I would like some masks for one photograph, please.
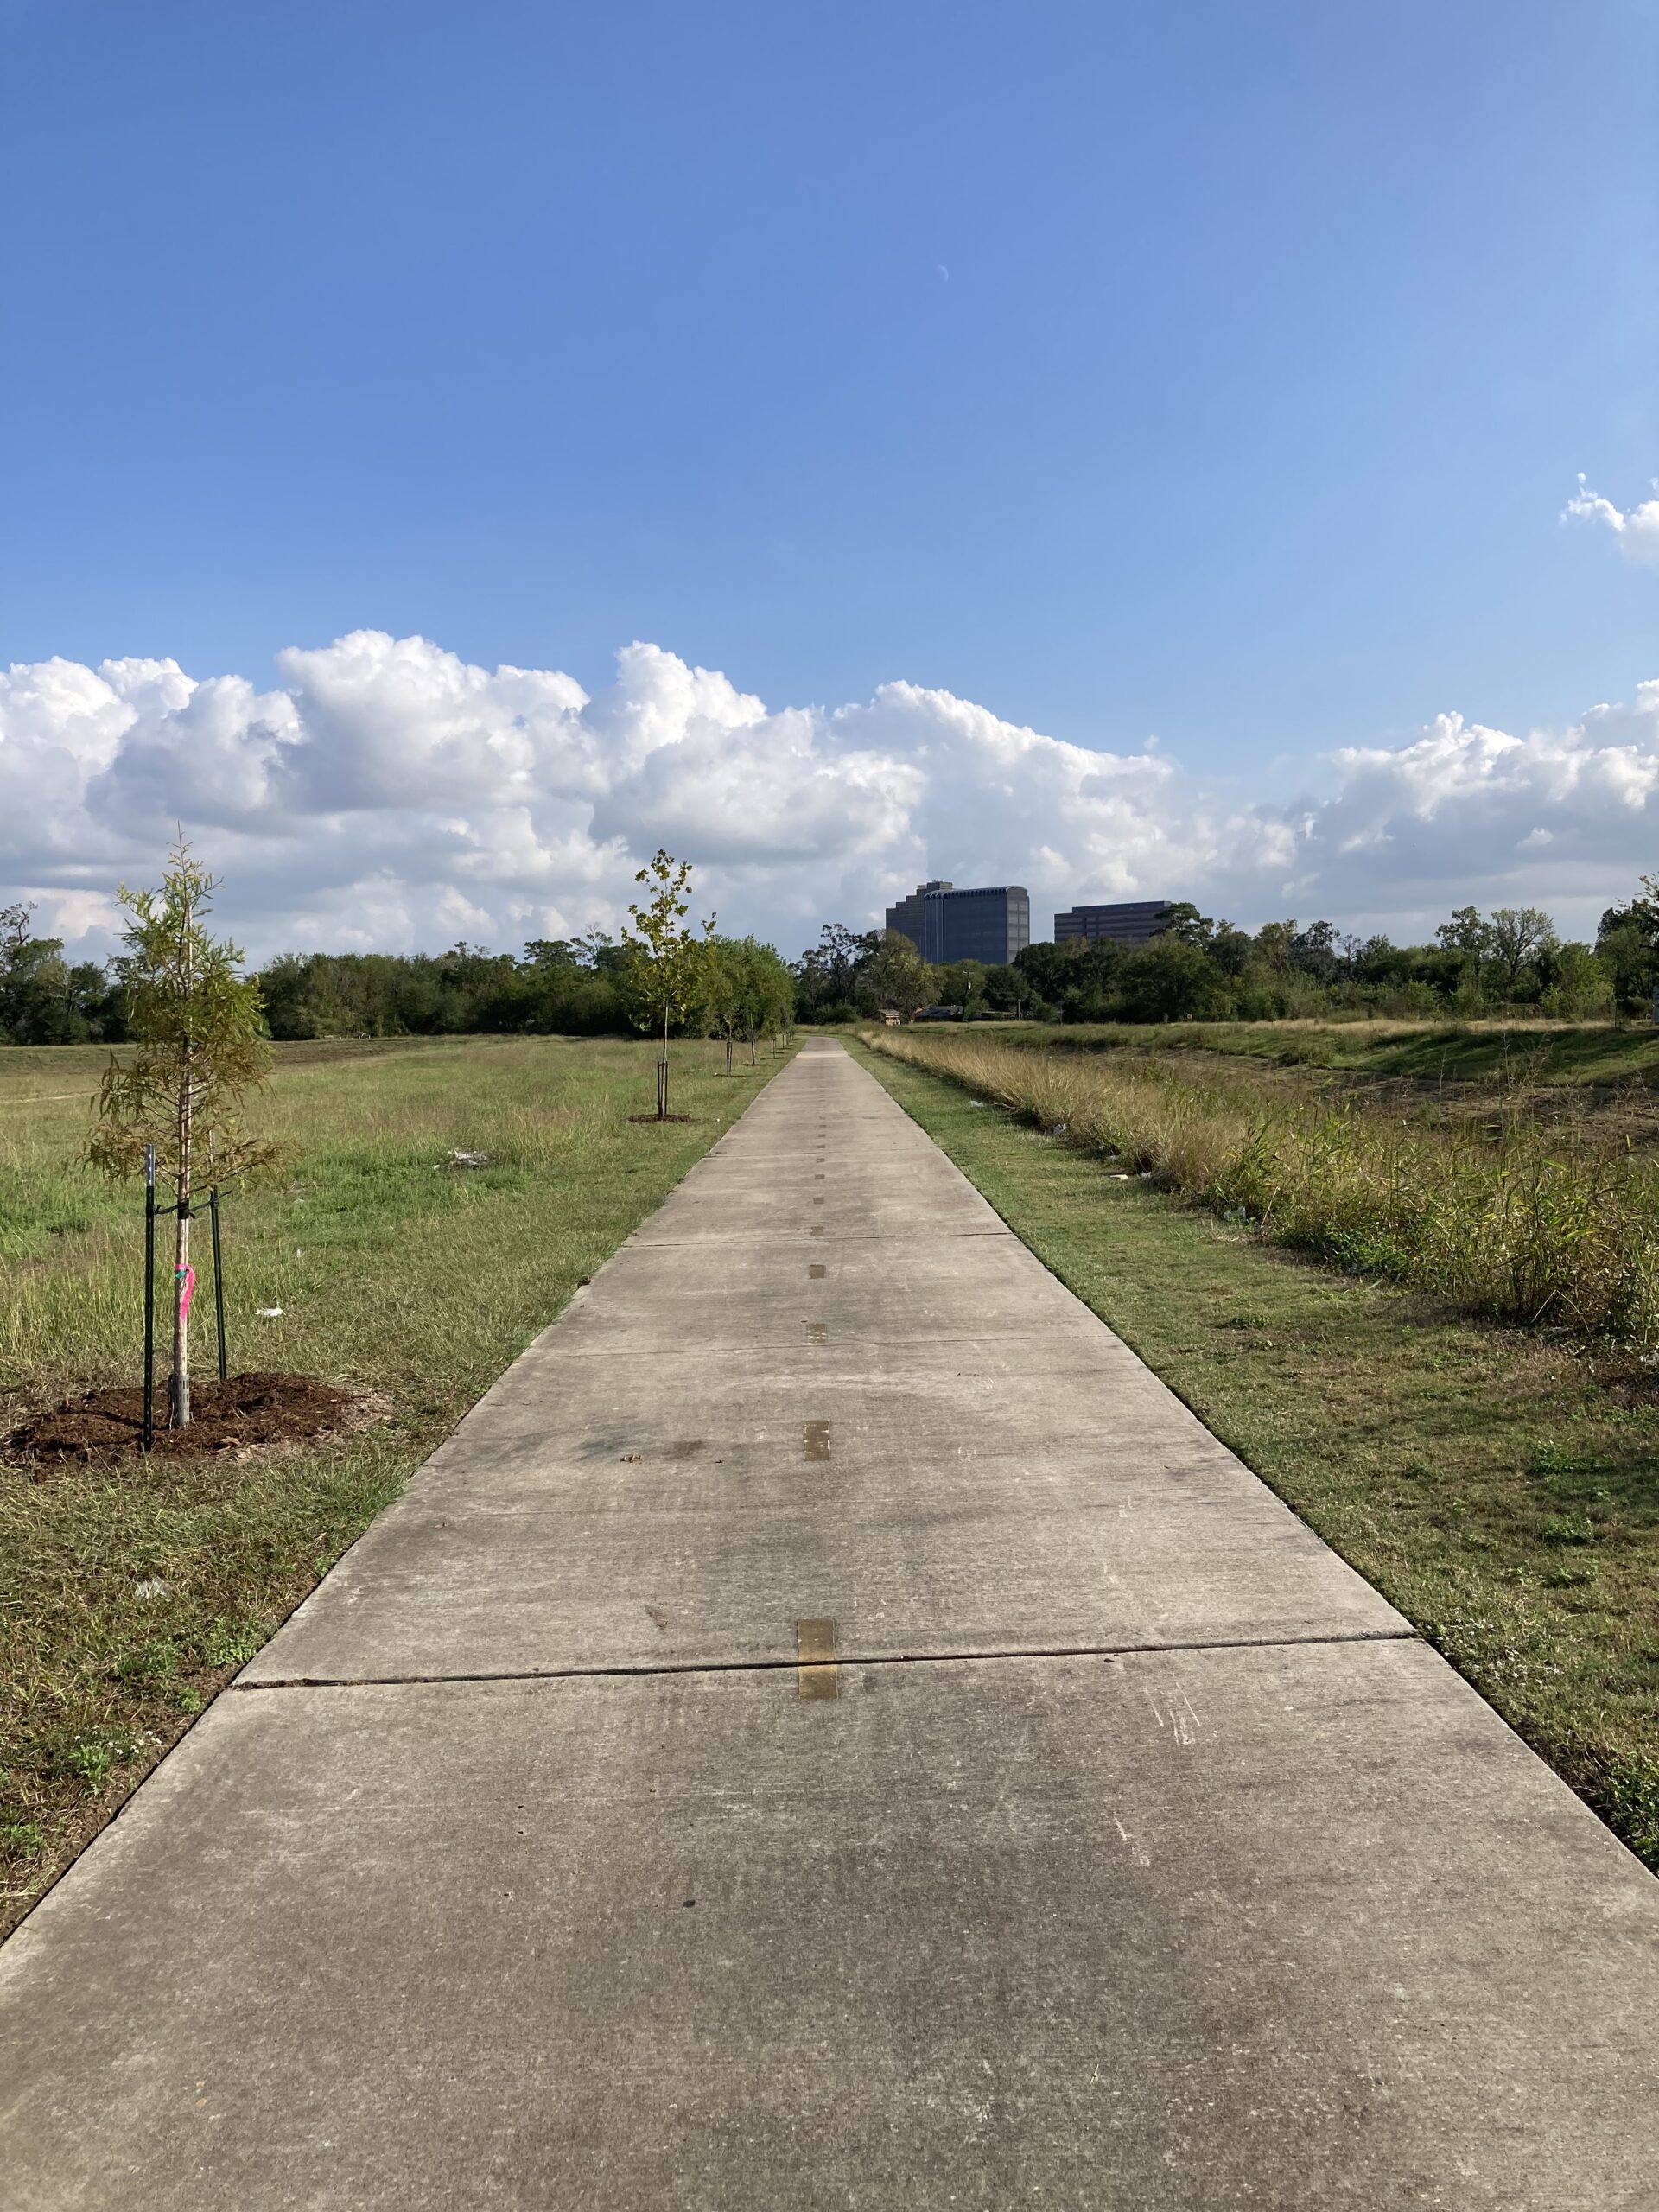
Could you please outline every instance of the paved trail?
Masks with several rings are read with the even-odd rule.
[[[7,2212],[424,2212],[424,2208],[921,2212],[944,2208],[1601,2212],[1659,2203],[1659,1887],[1376,1595],[1310,1534],[1037,1263],[925,1135],[837,1046],[810,1045],[487,1397],[0,1954],[0,2199]]]

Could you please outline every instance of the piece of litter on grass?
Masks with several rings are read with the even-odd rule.
[[[976,1108],[983,1107],[986,1102],[980,1099],[971,1099],[969,1102],[970,1105]]]
[[[283,1318],[284,1310],[279,1306],[274,1306],[270,1307],[256,1309],[256,1317],[268,1320]]]
[[[1127,1173],[1117,1172],[1113,1174],[1112,1179],[1127,1181],[1134,1179]]]
[[[141,1599],[153,1599],[162,1597],[170,1593],[174,1586],[162,1578],[147,1578],[136,1583],[134,1586],[134,1595]]]
[[[1147,1180],[1152,1179],[1152,1171],[1140,1171],[1138,1179]]]
[[[451,1167],[467,1168],[478,1168],[486,1167],[492,1164],[491,1157],[486,1154],[454,1149],[449,1153],[446,1165]]]

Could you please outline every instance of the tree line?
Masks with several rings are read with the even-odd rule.
[[[642,1027],[638,976],[631,976],[628,947],[598,931],[572,939],[531,940],[519,955],[491,953],[463,942],[439,955],[287,953],[270,961],[255,975],[271,1037],[278,1039],[499,1033],[620,1034]],[[60,939],[35,936],[27,906],[0,910],[0,1042],[27,1045],[124,1041],[132,1033],[123,955],[105,964],[66,963]],[[712,938],[704,983],[675,1030],[742,1041],[785,1026],[792,1012],[792,977],[778,951],[752,938]]]
[[[1561,940],[1548,914],[1535,907],[1457,910],[1425,945],[1397,946],[1385,935],[1345,936],[1330,921],[1274,921],[1253,933],[1205,916],[1191,903],[1171,906],[1167,927],[1142,948],[1103,939],[1029,945],[1006,967],[965,961],[940,967],[926,964],[909,940],[886,931],[861,932],[831,924],[794,969],[798,1018],[814,1022],[855,1021],[891,1008],[906,1018],[933,1006],[969,1020],[998,1016],[1071,1021],[1265,1020],[1342,1013],[1464,1020],[1508,1010],[1575,1020],[1647,1017],[1659,986],[1659,876],[1643,876],[1638,895],[1604,912],[1594,944]]]
[[[969,1019],[995,1015],[1066,1020],[1272,1020],[1346,1011],[1426,1018],[1468,1018],[1508,1008],[1568,1019],[1646,1016],[1659,983],[1659,874],[1643,877],[1638,894],[1605,911],[1594,944],[1561,941],[1548,915],[1537,908],[1458,909],[1426,944],[1397,947],[1385,936],[1345,936],[1331,922],[1274,921],[1251,933],[1179,904],[1166,931],[1142,949],[1104,940],[1030,945],[1007,967],[969,961],[933,968],[898,933],[826,925],[818,943],[791,965],[755,938],[712,937],[702,983],[673,1027],[683,1033],[722,1036],[734,1044],[798,1020],[835,1024],[943,1005]],[[596,931],[569,938],[530,940],[519,954],[493,953],[463,942],[441,954],[285,953],[256,976],[271,1036],[279,1039],[496,1033],[621,1034],[645,1026],[627,946]],[[0,910],[0,1042],[32,1045],[124,1040],[132,1033],[124,961],[69,963],[60,939],[34,933],[32,910],[22,903]]]

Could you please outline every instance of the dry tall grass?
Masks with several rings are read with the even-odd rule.
[[[1522,1122],[1495,1145],[1472,1134],[1416,1127],[1346,1101],[1264,1101],[1258,1088],[1217,1077],[1198,1082],[1146,1060],[1125,1068],[972,1037],[886,1033],[866,1038],[870,1047],[946,1077],[1081,1148],[1120,1157],[1164,1190],[1339,1268],[1430,1289],[1471,1312],[1530,1325],[1542,1322],[1646,1348],[1659,1339],[1659,1182],[1650,1164],[1561,1154],[1545,1129]]]

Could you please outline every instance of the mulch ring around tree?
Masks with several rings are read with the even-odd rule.
[[[334,1440],[385,1417],[391,1408],[380,1396],[299,1374],[260,1372],[191,1382],[191,1424],[179,1430],[167,1427],[167,1382],[157,1376],[152,1452],[155,1456],[188,1458],[223,1453],[240,1457],[258,1447],[295,1447]],[[46,1462],[86,1461],[142,1451],[143,1387],[136,1385],[98,1389],[28,1417],[10,1433],[0,1449],[11,1459]]]
[[[673,1113],[664,1115],[651,1114],[632,1114],[627,1117],[630,1122],[639,1124],[656,1124],[662,1122],[692,1124],[696,1118],[690,1115]]]

